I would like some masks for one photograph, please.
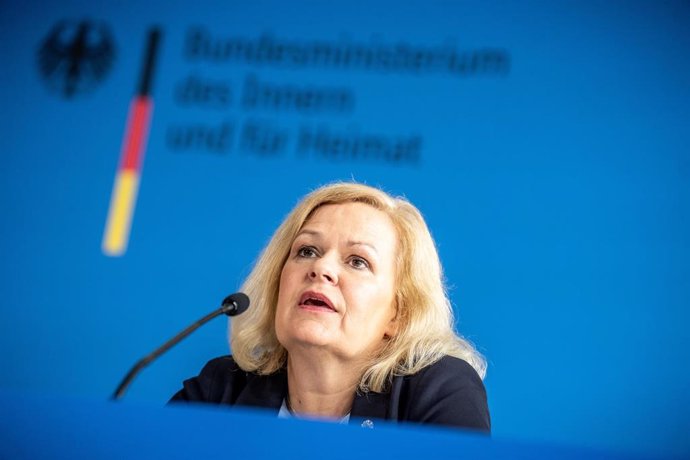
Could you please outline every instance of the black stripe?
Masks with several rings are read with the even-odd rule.
[[[162,33],[160,29],[156,27],[149,29],[146,51],[143,64],[143,70],[140,76],[140,80],[137,94],[140,96],[148,96],[150,95],[153,76],[153,72],[158,51],[158,47]]]

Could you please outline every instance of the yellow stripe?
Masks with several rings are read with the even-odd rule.
[[[111,256],[120,256],[124,254],[127,248],[132,218],[138,190],[139,181],[139,177],[137,173],[129,170],[124,170],[117,174],[113,188],[108,216],[102,245],[102,249],[105,254]]]

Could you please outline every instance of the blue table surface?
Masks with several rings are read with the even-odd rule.
[[[282,458],[372,459],[392,458],[553,459],[639,459],[643,457],[616,452],[610,452],[577,447],[512,441],[492,438],[469,432],[424,426],[398,425],[375,420],[373,429],[351,425],[278,418],[263,411],[202,405],[181,405],[161,407],[133,403],[91,400],[53,396],[31,395],[0,390],[0,459],[79,458],[260,458],[278,456]]]

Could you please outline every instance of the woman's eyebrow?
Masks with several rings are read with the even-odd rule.
[[[323,233],[316,230],[309,229],[305,228],[300,230],[296,236],[295,235],[295,240],[303,235],[307,235],[312,236],[318,239],[322,237]],[[355,240],[351,240],[347,242],[348,247],[361,245],[369,248],[378,254],[378,250],[374,244],[364,241]]]
[[[317,237],[319,237],[322,235],[321,232],[315,230],[307,229],[301,229],[295,237],[295,239],[298,237],[302,235],[309,235]]]
[[[363,241],[354,241],[350,240],[352,241],[348,241],[348,246],[356,246],[358,245],[365,246],[371,249],[376,253],[378,254],[378,250],[377,249],[373,244]]]

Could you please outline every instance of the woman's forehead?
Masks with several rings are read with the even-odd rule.
[[[296,237],[319,239],[336,238],[346,240],[348,244],[363,244],[380,248],[384,246],[390,246],[392,251],[397,244],[398,237],[396,228],[387,214],[367,204],[355,202],[354,203],[330,204],[317,208],[303,225]]]
[[[384,212],[368,204],[357,202],[350,202],[339,204],[329,204],[320,206],[314,210],[304,223],[299,231],[312,231],[316,228],[336,228],[346,230],[360,230],[366,232],[395,232],[395,227],[390,217]]]

